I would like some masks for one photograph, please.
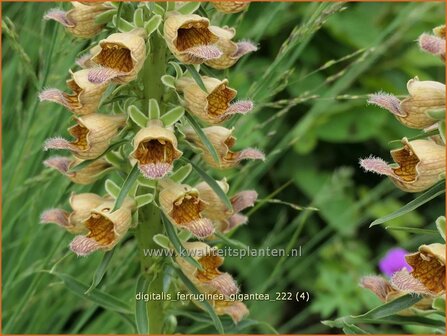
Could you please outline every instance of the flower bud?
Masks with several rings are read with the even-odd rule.
[[[88,3],[72,2],[73,8],[68,11],[63,11],[59,9],[51,9],[44,17],[44,19],[57,21],[65,27],[72,34],[77,37],[86,38],[90,38],[100,33],[104,26],[104,24],[98,24],[94,21],[98,15],[113,8],[106,3]]]
[[[136,203],[128,197],[121,207],[115,211],[111,212],[114,206],[114,201],[105,201],[91,211],[89,216],[83,223],[88,231],[87,235],[79,235],[74,238],[70,244],[70,249],[79,256],[85,256],[95,251],[100,250],[108,251],[118,244],[130,227],[132,219],[132,211]]]
[[[157,120],[151,120],[146,128],[141,129],[135,136],[134,141],[134,150],[131,154],[131,157],[135,158],[138,162],[138,166],[143,175],[150,179],[158,179],[163,177],[168,173],[172,171],[173,166],[173,162],[181,156],[182,152],[177,149],[177,139],[173,131],[164,127],[163,126],[161,121]]]
[[[112,165],[103,158],[98,159],[91,163],[85,167],[79,170],[74,172],[70,172],[70,170],[84,161],[76,158],[71,158],[59,156],[54,156],[44,161],[44,165],[50,168],[54,169],[58,171],[62,174],[66,176],[73,182],[77,184],[86,185],[90,184],[94,182],[100,178],[103,173],[111,169]]]
[[[217,11],[227,14],[238,13],[244,10],[249,6],[250,2],[248,1],[219,1],[215,2],[211,2]]]
[[[86,228],[84,222],[90,215],[91,210],[103,203],[104,199],[96,194],[88,193],[84,193],[82,194],[72,194],[69,201],[72,211],[68,212],[62,209],[51,209],[42,213],[41,218],[41,223],[54,223],[65,229],[69,232],[75,234],[85,232]]]
[[[367,171],[371,171],[383,175],[387,175],[397,187],[407,192],[418,192],[426,190],[435,184],[440,180],[440,176],[445,170],[445,147],[428,140],[417,140],[409,141],[406,137],[402,141],[404,147],[391,151],[391,155],[397,165],[388,165],[383,159],[371,157],[360,161],[360,165]]]
[[[125,125],[126,119],[125,115],[114,115],[90,114],[84,116],[73,118],[77,123],[76,125],[69,128],[68,132],[76,139],[70,142],[68,140],[61,138],[56,138],[48,139],[44,146],[44,150],[53,149],[64,149],[69,150],[78,158],[84,160],[91,159],[95,159],[106,151],[113,137],[117,134],[119,129]]]
[[[165,20],[164,27],[164,37],[168,47],[175,57],[183,63],[188,64],[200,64],[208,60],[220,57],[223,53],[215,46],[219,38],[210,28],[210,23],[208,19],[195,14],[185,15],[177,13],[170,13]]]
[[[88,76],[89,70],[86,69],[71,73],[71,79],[67,81],[67,85],[72,91],[71,95],[56,89],[47,89],[40,93],[39,98],[42,101],[51,101],[62,105],[77,115],[85,115],[95,113],[97,110],[102,96],[107,87],[107,84],[96,84],[89,81]]]
[[[234,128],[230,129],[218,126],[203,128],[203,131],[216,150],[219,157],[219,163],[215,162],[211,154],[207,148],[192,129],[185,129],[184,132],[187,139],[200,149],[202,150],[204,159],[210,166],[222,169],[231,168],[237,166],[240,161],[248,159],[259,160],[264,160],[265,158],[264,154],[257,149],[249,148],[236,152],[231,151],[231,148],[235,145],[236,139],[232,134]]]
[[[445,109],[445,85],[441,83],[432,81],[421,81],[416,77],[408,82],[407,86],[410,96],[401,101],[395,96],[382,93],[371,95],[368,102],[379,106],[386,109],[395,115],[395,116],[401,123],[410,128],[424,129],[438,122],[426,113],[433,110]]]
[[[257,51],[257,47],[254,43],[250,41],[245,41],[235,42],[231,41],[235,34],[234,28],[230,28],[226,27],[222,28],[213,26],[211,29],[219,38],[216,44],[217,48],[223,53],[220,57],[211,59],[206,61],[205,64],[215,69],[224,69],[228,68],[232,66],[243,56],[251,52]]]
[[[237,113],[244,114],[252,110],[254,104],[250,101],[242,101],[230,103],[237,96],[237,91],[229,87],[227,79],[221,80],[205,76],[201,78],[208,92],[204,92],[192,78],[186,77],[179,79],[176,83],[176,88],[184,94],[185,103],[188,110],[203,121],[213,124],[221,123]]]
[[[127,83],[136,79],[139,72],[143,66],[146,55],[146,50],[145,41],[142,35],[142,31],[138,29],[133,31],[124,33],[114,33],[99,42],[100,49],[91,57],[91,62],[95,63],[98,67],[91,69],[88,76],[89,82],[100,84],[111,80],[116,83],[122,84]]]
[[[225,296],[229,296],[238,293],[239,289],[236,283],[230,274],[221,272],[218,268],[223,264],[224,258],[218,255],[217,250],[202,242],[194,242],[190,243],[184,243],[184,247],[189,255],[198,261],[198,262],[202,267],[202,271],[196,268],[180,257],[175,258],[177,262],[186,276],[193,282],[200,292],[212,294],[222,294]]]
[[[214,231],[214,226],[210,219],[204,217],[202,213],[204,209],[205,203],[200,196],[198,190],[184,184],[178,184],[169,180],[161,180],[160,183],[163,189],[160,191],[159,198],[160,205],[163,210],[171,219],[175,225],[189,231],[197,237],[202,239],[211,235]]]

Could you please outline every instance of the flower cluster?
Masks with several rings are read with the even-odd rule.
[[[132,222],[139,217],[132,214],[148,206],[161,210],[178,230],[186,230],[191,234],[192,240],[213,238],[216,232],[225,233],[249,220],[240,212],[256,203],[257,193],[251,190],[230,193],[230,187],[226,179],[210,182],[200,181],[190,184],[182,183],[192,169],[183,156],[189,147],[197,152],[207,166],[218,169],[236,168],[242,160],[264,160],[264,153],[254,148],[235,150],[236,138],[232,135],[235,129],[222,125],[236,114],[246,114],[254,108],[251,100],[235,100],[238,91],[230,87],[229,80],[199,75],[200,64],[217,70],[230,68],[243,56],[258,49],[251,41],[234,41],[236,32],[234,28],[214,26],[207,17],[181,11],[182,3],[171,4],[166,7],[144,3],[129,6],[135,10],[133,24],[120,17],[117,3],[73,3],[73,8],[68,11],[55,9],[48,12],[44,18],[57,21],[78,38],[92,38],[103,33],[105,37],[94,43],[89,50],[76,61],[77,70],[70,70],[65,90],[51,88],[39,93],[40,100],[60,104],[72,113],[74,124],[67,130],[73,139],[69,140],[59,136],[46,140],[44,149],[68,150],[72,156],[52,156],[43,163],[61,173],[77,184],[91,184],[110,172],[118,171],[123,175],[141,174],[126,194],[118,196],[122,191],[112,180],[107,180],[106,189],[110,195],[102,196],[91,193],[72,194],[69,201],[71,212],[64,209],[49,209],[41,215],[41,223],[55,223],[75,236],[69,248],[79,256],[86,256],[95,251],[108,251],[115,247],[132,226],[151,224]],[[203,269],[194,269],[179,256],[175,261],[202,293],[236,294],[239,289],[231,276],[218,270],[224,259],[212,254],[213,248],[203,242],[188,241],[183,243],[186,249],[198,249],[209,252],[197,260]],[[243,303],[225,301],[212,302],[217,314],[229,314],[237,323],[249,312]],[[177,77],[166,74],[156,79],[164,91],[155,99],[147,95],[147,74],[158,71],[155,67],[166,68],[172,64]],[[222,2],[213,4],[217,10],[224,13],[238,13],[248,6],[248,2]],[[151,62],[157,47],[165,53],[160,64]],[[111,193],[107,185],[114,185],[118,192]],[[180,179],[178,171],[188,171]],[[161,41],[161,45],[151,45],[154,40]],[[111,28],[120,30],[112,33]]]
[[[406,192],[421,192],[427,190],[445,178],[446,155],[445,150],[445,130],[446,88],[444,84],[433,81],[422,81],[416,77],[408,81],[407,86],[409,95],[403,99],[382,92],[371,95],[368,102],[388,110],[406,127],[423,130],[423,134],[415,139],[402,138],[402,147],[391,151],[394,164],[389,164],[379,158],[371,157],[360,160],[360,164],[365,170],[388,176],[397,187]],[[404,250],[399,248],[393,249],[380,261],[379,268],[389,279],[379,276],[367,276],[361,279],[361,286],[370,290],[380,299],[384,302],[388,302],[406,294],[419,294],[425,297],[414,306],[420,309],[430,309],[434,298],[445,294],[445,263],[446,244],[433,243],[428,245],[421,245],[417,252],[409,254]],[[445,26],[434,28],[434,35],[426,34],[421,35],[419,39],[420,48],[445,60]]]

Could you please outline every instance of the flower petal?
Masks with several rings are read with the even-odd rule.
[[[391,285],[398,290],[406,293],[410,293],[423,294],[433,295],[433,293],[426,288],[420,281],[415,278],[405,269],[401,270],[401,271],[394,273],[391,279]]]
[[[250,112],[253,108],[253,102],[249,100],[245,100],[243,101],[239,101],[231,104],[227,110],[226,109],[225,115],[242,114],[244,114]]]
[[[40,217],[40,223],[43,224],[54,223],[59,225],[60,226],[65,228],[69,226],[68,218],[69,214],[69,213],[64,210],[55,208],[57,209],[50,209],[43,212]]]
[[[231,199],[231,204],[232,202],[234,212],[237,213],[249,207],[253,206],[256,200],[258,195],[256,191],[248,190],[244,191],[242,191],[234,195]]]
[[[367,172],[372,172],[376,173],[380,175],[395,176],[395,175],[392,169],[383,159],[370,156],[369,158],[361,159],[360,160],[360,166]]]
[[[72,160],[69,158],[61,156],[53,156],[55,157],[51,157],[43,162],[44,165],[50,168],[55,169],[61,173],[66,174],[69,169]]]
[[[92,69],[91,69],[88,74],[88,79],[91,83],[98,84],[102,84],[120,76],[124,75],[125,73],[115,70],[111,68],[103,67],[96,67]]]
[[[251,52],[257,51],[259,49],[258,48],[256,44],[252,42],[247,40],[248,41],[241,41],[237,43],[237,50],[235,54],[233,57],[239,58]]]
[[[426,34],[422,34],[419,38],[418,42],[421,49],[431,54],[436,55],[445,55],[446,51],[446,41],[443,39],[439,37],[432,35]]]
[[[153,179],[158,179],[162,178],[167,174],[172,171],[173,166],[171,165],[173,164],[163,163],[148,163],[150,164],[139,165],[139,168],[141,172],[146,178]]]
[[[238,213],[237,213],[233,215],[228,219],[228,225],[226,229],[225,230],[226,232],[238,226],[243,225],[248,223],[248,217]]]
[[[68,13],[64,11],[56,8],[50,10],[45,14],[43,18],[46,20],[53,20],[61,24],[66,27],[74,27],[75,23],[70,20],[66,14]]]
[[[263,152],[259,150],[252,148],[248,148],[238,152],[237,159],[237,161],[245,160],[249,159],[254,160],[260,160],[264,161],[265,160],[265,156]]]
[[[196,46],[186,49],[184,52],[189,55],[203,60],[205,61],[207,60],[216,59],[222,56],[222,52],[217,46],[213,45],[199,45],[201,46]]]
[[[201,239],[205,238],[213,234],[215,230],[211,220],[210,220],[206,218],[201,218],[180,226],[182,227],[189,231],[198,238]]]
[[[207,285],[208,285],[215,289],[220,293],[227,296],[233,295],[238,293],[239,289],[237,285],[232,276],[228,273],[223,273],[214,278],[208,282],[207,281]]]
[[[387,110],[393,114],[397,116],[401,116],[402,117],[406,116],[405,112],[401,109],[400,104],[400,100],[396,97],[390,94],[380,92],[376,94],[371,94],[369,97],[368,103],[376,105]]]
[[[378,298],[384,302],[388,301],[387,300],[388,294],[393,291],[393,289],[387,280],[380,276],[366,276],[361,278],[360,282],[360,286],[364,288],[368,289],[374,293]]]
[[[56,138],[51,138],[46,140],[44,144],[44,150],[46,151],[50,149],[57,149],[72,150],[76,150],[76,146],[72,145],[69,141],[63,138],[59,137],[54,137]]]
[[[62,91],[58,89],[51,88],[53,89],[47,89],[41,92],[38,97],[39,97],[40,102],[48,101],[57,103],[67,108],[71,107],[70,103],[67,99],[66,96],[63,91]]]
[[[86,256],[97,250],[101,247],[94,239],[88,238],[84,236],[79,235],[74,238],[70,244],[70,249],[79,256]]]

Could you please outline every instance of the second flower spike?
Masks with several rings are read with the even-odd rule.
[[[141,129],[136,135],[134,139],[134,149],[131,155],[132,158],[137,160],[139,169],[146,178],[153,179],[158,179],[163,177],[172,170],[174,161],[182,156],[182,152],[177,149],[177,139],[173,131],[164,127],[161,121],[157,120],[151,120],[146,128]]]

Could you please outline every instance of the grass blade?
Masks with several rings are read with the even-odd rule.
[[[370,227],[384,223],[390,220],[394,219],[414,210],[433,199],[442,194],[445,193],[445,186],[444,182],[440,182],[419,196],[415,199],[405,205],[398,210],[388,215],[375,220],[370,225]]]
[[[200,270],[202,270],[202,267],[199,262],[189,255],[183,246],[175,231],[175,229],[168,217],[162,212],[161,213],[161,218],[164,226],[166,230],[167,235],[175,250],[180,256],[193,266],[199,269]]]
[[[90,294],[84,294],[88,289],[87,285],[82,283],[68,274],[56,272],[47,272],[53,275],[60,279],[71,292],[80,297],[95,303],[107,310],[109,310],[124,314],[132,314],[132,312],[126,303],[115,297],[102,291],[97,289],[93,289]]]
[[[146,302],[143,300],[135,300],[135,316],[136,326],[138,334],[149,334],[149,322],[148,320]],[[136,289],[136,294],[141,292],[145,293],[148,289],[149,281],[144,275],[140,275],[137,280]]]
[[[139,175],[139,171],[138,166],[139,165],[135,164],[124,182],[119,194],[115,202],[114,208],[113,208],[112,212],[120,208],[125,198],[128,194],[133,185],[136,181]]]
[[[93,277],[92,283],[90,287],[85,293],[86,295],[88,294],[98,286],[102,280],[107,270],[107,268],[113,256],[115,249],[110,250],[112,251],[107,251],[104,255],[102,260]]]
[[[189,64],[185,64],[185,66],[197,84],[205,93],[209,93],[208,92],[204,83],[200,75],[197,71],[194,66]]]
[[[200,139],[204,144],[205,145],[216,163],[220,163],[219,157],[216,150],[203,131],[201,127],[197,121],[196,122],[195,118],[188,113],[185,114],[185,115],[194,130]]]
[[[228,198],[226,194],[220,187],[217,182],[198,166],[192,162],[185,158],[181,158],[180,160],[181,160],[192,165],[192,166],[200,176],[213,190],[227,207],[228,209],[232,210],[233,208],[231,202]]]

